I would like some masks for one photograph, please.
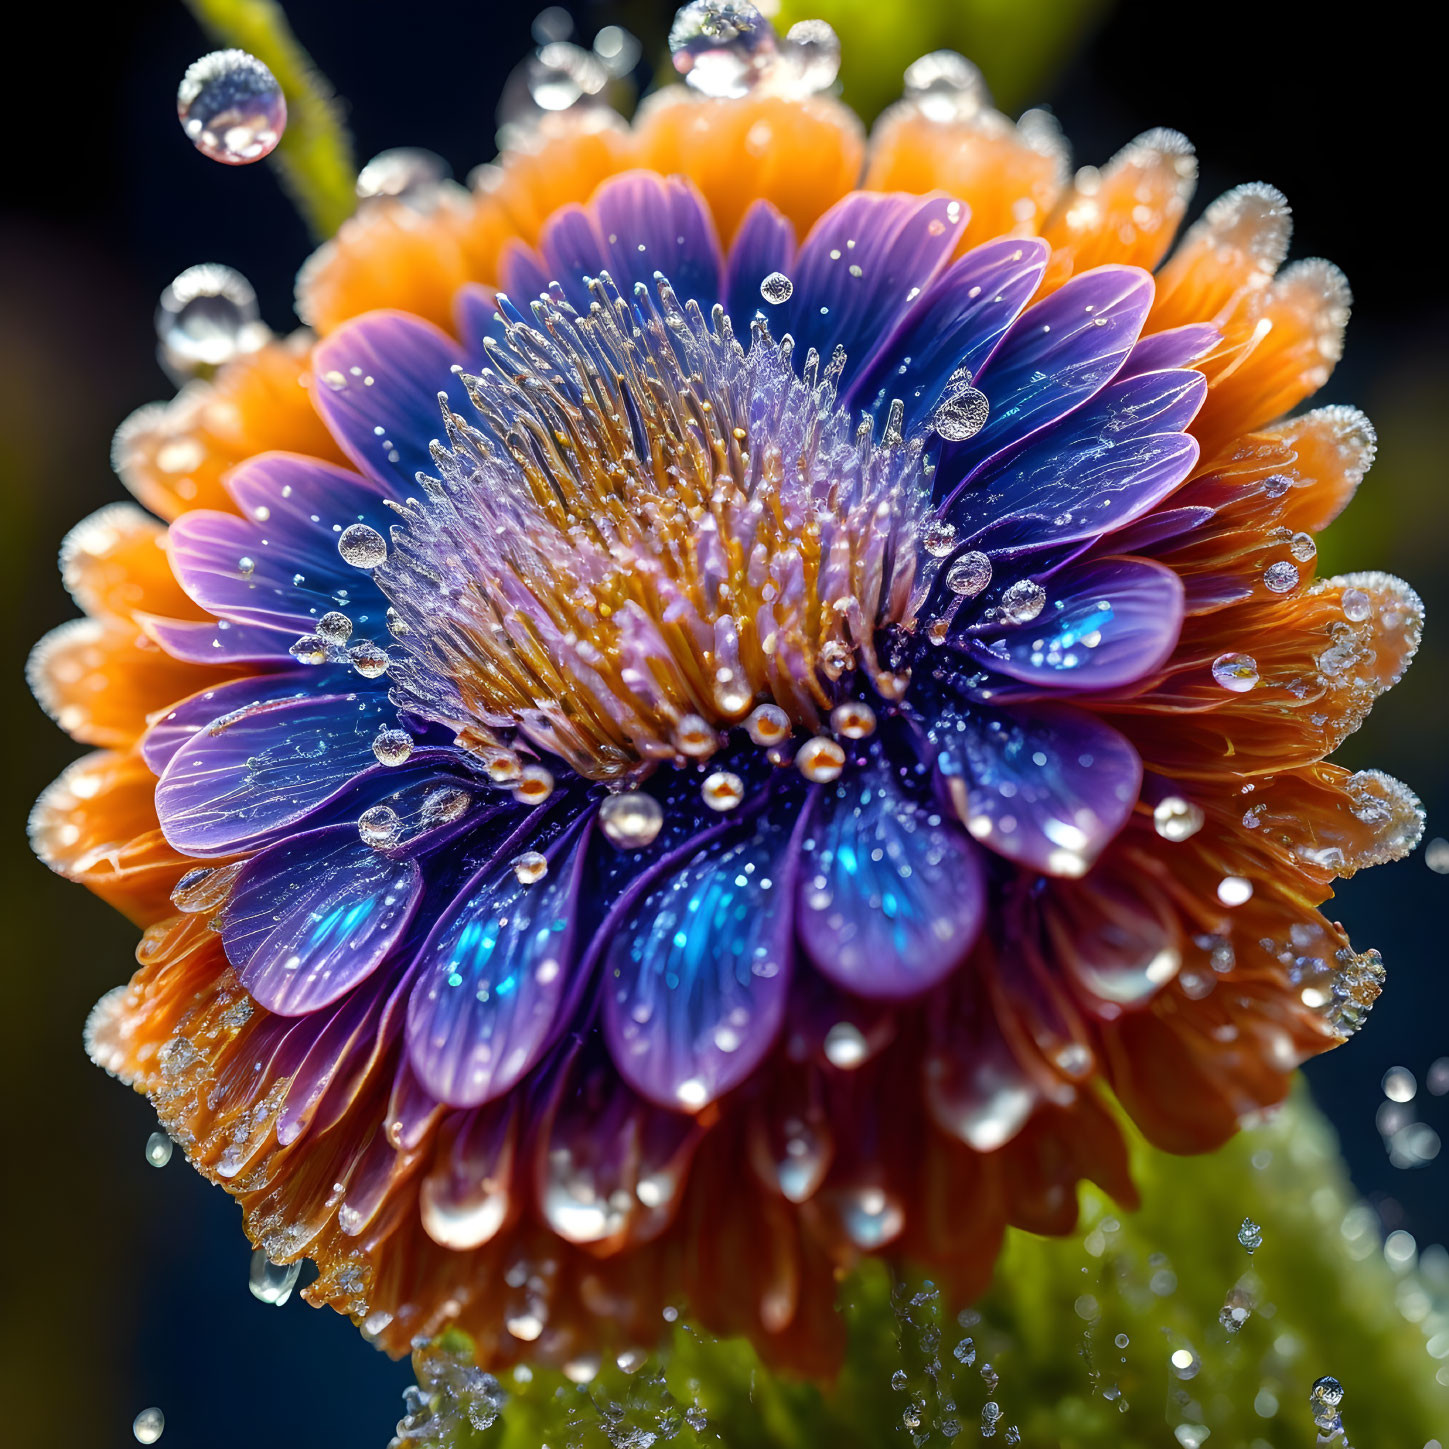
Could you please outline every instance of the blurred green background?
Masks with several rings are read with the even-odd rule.
[[[379,1358],[343,1320],[292,1303],[277,1312],[246,1293],[247,1251],[232,1204],[175,1161],[158,1173],[143,1161],[150,1109],[85,1061],[79,1032],[91,1003],[128,974],[135,932],[97,901],[51,876],[30,857],[22,826],[32,798],[77,752],[27,698],[21,668],[31,641],[72,612],[54,570],[57,544],[73,522],[122,493],[107,464],[110,432],[131,409],[169,391],[154,361],[151,316],[159,290],[183,267],[200,260],[234,264],[255,282],[268,322],[287,328],[292,276],[309,242],[265,166],[232,171],[197,158],[176,125],[172,100],[181,72],[207,46],[179,2],[135,0],[78,14],[62,60],[11,56],[11,177],[0,201],[0,582],[5,653],[4,918],[10,922],[0,1027],[14,1150],[6,1176],[1,1374],[19,1443],[93,1449],[131,1444],[131,1418],[150,1403],[167,1410],[166,1446],[384,1444],[411,1370]],[[1293,255],[1327,254],[1345,267],[1359,299],[1347,356],[1323,398],[1360,404],[1380,429],[1380,461],[1323,548],[1328,568],[1385,568],[1409,578],[1425,595],[1431,620],[1420,661],[1340,757],[1400,775],[1422,794],[1432,836],[1449,831],[1444,711],[1449,517],[1449,320],[1442,238],[1432,220],[1440,88],[1426,46],[1389,7],[1358,14],[1351,31],[1281,3],[1228,14],[1128,0],[833,0],[813,5],[785,0],[785,19],[824,14],[844,34],[844,94],[868,113],[896,94],[903,65],[923,51],[950,45],[977,60],[1004,105],[1049,104],[1084,162],[1099,162],[1149,125],[1175,125],[1197,142],[1204,172],[1197,207],[1234,183],[1268,179],[1289,194],[1299,220]],[[1312,1088],[1340,1130],[1355,1182],[1386,1230],[1407,1229],[1423,1244],[1449,1237],[1449,1170],[1444,1157],[1412,1172],[1391,1166],[1375,1124],[1384,1070],[1400,1063],[1419,1077],[1449,1049],[1443,939],[1449,880],[1426,869],[1422,854],[1349,883],[1339,906],[1358,943],[1382,947],[1390,987],[1361,1038],[1311,1069]],[[424,12],[383,0],[297,0],[288,7],[298,34],[347,101],[360,159],[391,145],[423,145],[446,155],[459,175],[492,154],[493,106],[506,71],[528,49],[533,7],[485,3]],[[626,23],[659,55],[672,6],[581,1],[572,7],[585,39],[607,22]],[[1449,1100],[1420,1089],[1415,1110],[1449,1137]]]

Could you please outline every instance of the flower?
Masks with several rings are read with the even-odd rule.
[[[144,928],[137,975],[98,1004],[87,1031],[93,1058],[146,1093],[193,1163],[240,1199],[250,1235],[276,1261],[317,1260],[310,1298],[346,1310],[391,1351],[456,1322],[492,1365],[531,1355],[564,1364],[654,1341],[677,1306],[801,1369],[828,1369],[839,1347],[836,1277],[865,1254],[923,1264],[960,1300],[985,1286],[1005,1225],[1069,1232],[1081,1177],[1134,1200],[1109,1093],[1158,1146],[1198,1152],[1283,1097],[1296,1064],[1352,1034],[1378,993],[1383,968],[1318,911],[1335,879],[1413,848],[1422,820],[1414,795],[1386,775],[1323,764],[1413,655],[1422,611],[1408,586],[1378,573],[1316,580],[1314,536],[1339,512],[1373,458],[1373,431],[1352,408],[1286,415],[1325,380],[1339,352],[1349,292],[1327,262],[1287,265],[1288,207],[1271,187],[1243,186],[1213,204],[1169,255],[1195,175],[1187,142],[1160,130],[1072,180],[1046,118],[1004,119],[960,57],[926,57],[869,139],[749,7],[689,5],[675,30],[691,78],[722,94],[664,91],[626,128],[595,104],[535,119],[473,186],[373,197],[302,270],[298,310],[312,330],[261,342],[120,429],[116,467],[149,514],[118,503],[71,534],[62,569],[86,615],[42,641],[31,674],[43,704],[95,753],[73,765],[37,805],[32,832],[42,858],[124,908]]]

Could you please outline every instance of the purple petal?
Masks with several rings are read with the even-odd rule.
[[[991,407],[986,425],[970,441],[949,450],[949,477],[967,479],[991,461],[1074,411],[1113,379],[1136,343],[1154,295],[1151,275],[1134,267],[1112,265],[1096,268],[1071,279],[1054,294],[1023,312],[974,381]]]
[[[890,340],[916,298],[928,289],[955,249],[969,213],[962,203],[940,194],[925,196],[853,192],[838,202],[818,220],[802,244],[791,277],[795,291],[770,329],[777,337],[789,330],[800,354],[814,347],[827,362],[837,347],[844,347],[847,363],[840,385],[846,395]]]
[[[783,1020],[790,980],[797,850],[792,846],[790,821],[761,816],[750,834],[717,840],[687,862],[644,898],[614,935],[604,962],[604,1028],[609,1048],[622,1076],[641,1094],[663,1106],[697,1111],[749,1076],[772,1047]]]
[[[412,1070],[429,1093],[453,1106],[471,1107],[496,1098],[518,1082],[538,1060],[549,1041],[571,983],[577,894],[587,835],[566,834],[541,851],[526,832],[518,832],[504,850],[463,887],[417,955],[418,977],[408,1005],[407,1040]],[[528,878],[516,859],[531,851],[547,858],[547,875]]]
[[[422,889],[422,874],[414,861],[389,858],[362,842],[354,825],[342,825],[304,834],[258,853],[241,871],[223,913],[222,936],[228,958],[252,997],[266,1009],[285,1016],[304,1015],[331,1004],[375,970],[405,932]]]
[[[751,320],[759,313],[769,322],[777,307],[767,302],[762,293],[761,283],[776,271],[789,277],[795,256],[795,235],[793,225],[769,202],[762,199],[751,204],[738,230],[727,257],[724,291],[726,309],[738,335],[744,340]]]
[[[1125,554],[1153,553],[1165,543],[1181,539],[1182,535],[1197,528],[1214,517],[1214,509],[1198,505],[1154,511],[1139,517],[1118,532],[1110,535],[1109,544],[1115,551]]]
[[[931,722],[929,736],[938,749],[937,764],[971,836],[1001,855],[1049,875],[1081,876],[1124,824],[1137,800],[1143,765],[1130,743],[1117,731],[1086,711],[1053,704],[1021,705],[999,710],[973,706],[945,705]]]
[[[1006,628],[997,623],[979,625],[967,645],[976,658],[993,670],[1039,688],[1108,690],[1129,684],[1159,669],[1175,647],[1184,615],[1184,587],[1175,571],[1142,559],[1107,558],[1067,567],[1047,580],[1048,605],[1036,620]]]
[[[176,752],[192,737],[212,724],[233,717],[237,712],[334,691],[348,678],[340,671],[325,668],[248,677],[203,690],[184,699],[156,719],[141,739],[141,751],[147,767],[160,776]]]
[[[385,628],[385,601],[369,574],[345,563],[338,551],[338,540],[347,526],[363,522],[385,535],[394,517],[376,487],[351,472],[295,455],[267,454],[242,463],[227,482],[242,511],[241,515],[199,509],[182,515],[168,531],[167,551],[174,571],[185,592],[210,613],[244,624],[280,629],[295,635],[308,632],[323,614],[337,609],[350,615],[360,638]]]
[[[820,971],[841,987],[864,996],[899,999],[917,996],[956,969],[971,951],[984,918],[984,886],[978,851],[958,827],[942,819],[938,811],[904,796],[888,771],[878,766],[825,788],[810,820],[797,896],[797,929],[805,949]]]
[[[483,359],[483,339],[491,334],[497,313],[496,290],[492,287],[477,283],[468,283],[459,289],[454,300],[453,317],[456,333],[462,340],[464,353],[470,359]]]
[[[292,663],[288,650],[295,637],[289,631],[234,624],[227,620],[180,621],[149,615],[136,615],[147,635],[172,657],[186,662],[216,665],[245,662],[254,663],[277,662]]]
[[[712,218],[697,190],[687,180],[640,171],[616,176],[601,185],[586,207],[570,206],[557,211],[544,228],[538,247],[546,283],[557,280],[574,306],[586,312],[592,299],[583,280],[607,271],[622,294],[629,298],[635,285],[642,282],[653,294],[656,271],[668,279],[681,302],[696,300],[706,312],[722,297],[723,264]],[[520,264],[509,277],[509,289],[524,297],[537,291],[537,270]],[[515,279],[529,290],[514,287]]]
[[[1209,324],[1188,324],[1141,338],[1128,357],[1118,375],[1119,380],[1149,372],[1188,367],[1207,355],[1223,339],[1217,328]]]
[[[172,757],[156,787],[156,807],[164,836],[175,849],[196,856],[228,854],[244,846],[254,848],[285,834],[345,790],[360,772],[376,765],[371,743],[382,723],[396,715],[384,694],[365,695],[358,693],[266,702],[191,736]]]
[[[958,259],[914,304],[903,327],[851,390],[851,401],[879,410],[896,396],[906,404],[905,427],[908,432],[932,416],[952,375],[964,368],[973,378],[980,374],[1038,287],[1051,249],[1040,238],[1007,239],[986,243]]]
[[[463,364],[465,355],[454,341],[433,325],[407,313],[376,311],[351,320],[317,343],[313,357],[313,394],[316,405],[344,452],[393,499],[417,495],[416,473],[433,469],[429,443],[444,436],[438,394],[446,393],[452,407],[470,416],[472,408],[460,378],[452,369]]]
[[[1184,481],[1199,456],[1196,440],[1182,431],[1191,421],[1206,394],[1206,379],[1194,370],[1150,373],[1113,384],[1061,425],[1046,432],[1002,468],[985,469],[944,505],[963,540],[969,537],[988,552],[1035,549],[1096,536],[1122,526],[1152,507]]]

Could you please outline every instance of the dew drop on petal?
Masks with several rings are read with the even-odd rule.
[[[1220,902],[1231,909],[1242,905],[1252,898],[1254,891],[1252,883],[1243,877],[1227,876],[1220,881],[1217,887],[1217,895]]]
[[[336,611],[332,611],[323,615],[317,625],[317,633],[323,640],[333,644],[342,644],[347,642],[353,631],[353,622],[347,615]]]
[[[1001,605],[1004,616],[1013,623],[1027,623],[1038,617],[1046,603],[1046,591],[1039,583],[1029,579],[1023,579],[1011,584],[1002,595]]]
[[[947,570],[945,579],[948,589],[954,594],[963,598],[976,597],[986,588],[992,578],[992,564],[987,555],[978,551],[968,551],[955,558]]]
[[[513,787],[514,798],[520,803],[531,806],[540,804],[549,798],[553,791],[555,782],[552,773],[543,766],[530,765],[522,768]]]
[[[964,57],[954,51],[938,51],[920,57],[907,68],[904,75],[905,98],[915,103],[929,120],[950,121],[969,114],[979,107],[984,92],[979,71]]]
[[[420,212],[433,210],[451,173],[447,161],[433,152],[422,148],[400,147],[386,150],[374,157],[359,171],[355,185],[356,196],[363,202],[384,198],[393,198]]]
[[[381,764],[388,766],[397,766],[403,764],[413,752],[414,742],[412,735],[398,727],[385,727],[373,738],[372,747],[374,755]]]
[[[1256,660],[1251,656],[1241,653],[1226,653],[1215,659],[1212,666],[1212,673],[1215,680],[1221,687],[1235,693],[1246,693],[1260,682]]]
[[[652,844],[663,825],[663,812],[659,801],[653,796],[643,792],[624,792],[606,797],[599,807],[600,826],[607,839],[619,849],[638,849]]]
[[[301,1260],[286,1264],[273,1263],[268,1257],[264,1249],[258,1248],[252,1252],[249,1270],[249,1285],[252,1295],[265,1304],[280,1307],[288,1301],[300,1275],[302,1264]]]
[[[948,395],[938,407],[932,419],[932,427],[937,434],[947,441],[962,442],[974,437],[986,423],[989,412],[989,404],[985,394],[969,387]]]
[[[391,662],[388,652],[372,641],[365,640],[351,646],[348,652],[349,661],[357,673],[368,679],[378,678],[387,672]]]
[[[133,1438],[142,1445],[152,1445],[161,1439],[165,1426],[165,1416],[161,1408],[152,1406],[145,1409],[136,1415],[132,1425]]]
[[[1289,550],[1293,558],[1301,563],[1311,562],[1317,557],[1317,543],[1309,533],[1300,531],[1293,535],[1289,543]]]
[[[359,816],[357,824],[360,837],[367,844],[377,849],[385,849],[397,843],[402,833],[402,820],[395,810],[386,805],[376,805],[366,810]]]
[[[760,285],[761,294],[765,301],[776,306],[781,305],[791,298],[794,288],[793,283],[789,277],[777,270],[764,277]]]
[[[669,46],[675,67],[691,87],[709,97],[736,97],[745,95],[776,59],[777,47],[774,29],[755,6],[742,0],[694,0],[679,10],[669,35]]]
[[[1279,560],[1270,565],[1264,573],[1263,580],[1265,587],[1270,591],[1276,593],[1287,593],[1296,587],[1300,581],[1299,569],[1291,560]]]
[[[863,701],[847,701],[833,708],[831,715],[831,726],[836,734],[849,739],[865,739],[874,732],[877,722],[875,711]]]
[[[744,795],[744,786],[740,776],[731,772],[721,771],[713,773],[705,779],[701,788],[701,797],[706,807],[718,812],[726,812],[734,809],[742,802]]]
[[[745,727],[754,743],[764,747],[770,747],[779,744],[787,738],[791,732],[790,719],[783,709],[774,705],[760,705],[746,718]]]
[[[244,276],[229,267],[210,263],[191,266],[177,276],[162,293],[155,316],[159,361],[169,377],[179,385],[193,377],[208,376],[238,356],[257,350],[267,342],[271,332],[260,319],[254,289]]]
[[[844,769],[845,753],[837,742],[822,735],[806,741],[796,754],[795,763],[801,774],[812,783],[827,783],[838,778]]]
[[[1342,591],[1341,604],[1345,618],[1351,622],[1360,623],[1368,620],[1372,611],[1372,604],[1368,594],[1358,588],[1349,588]]]
[[[547,857],[536,851],[528,851],[519,855],[512,863],[515,877],[521,884],[533,884],[547,876],[549,866]]]
[[[381,534],[369,525],[359,523],[351,525],[342,532],[338,541],[338,550],[345,563],[363,569],[375,569],[387,559],[387,543]]]
[[[921,535],[921,542],[927,553],[936,558],[948,556],[956,544],[956,527],[947,520],[934,517],[924,525]]]
[[[153,1133],[148,1137],[145,1148],[146,1161],[152,1166],[158,1168],[165,1166],[170,1160],[173,1150],[172,1139],[164,1132],[159,1131]]]
[[[1198,805],[1180,796],[1171,795],[1165,797],[1154,806],[1153,817],[1154,829],[1161,838],[1173,842],[1181,842],[1196,834],[1204,824],[1204,813]]]
[[[195,61],[187,70],[177,91],[177,112],[184,131],[198,151],[213,160],[230,165],[250,164],[268,156],[280,142],[287,120],[287,106],[280,86],[270,70],[257,58],[239,49],[212,52]]]
[[[839,73],[841,61],[841,44],[838,36],[828,22],[820,19],[806,19],[792,25],[780,45],[781,68],[786,72],[789,92],[800,95],[817,94],[833,85]]]

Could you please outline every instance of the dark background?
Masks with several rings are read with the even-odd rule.
[[[175,124],[172,96],[184,66],[209,47],[176,0],[131,0],[123,6],[66,9],[63,58],[10,51],[8,153],[0,231],[0,573],[6,744],[0,835],[5,942],[0,1024],[9,1127],[3,1237],[6,1442],[92,1449],[131,1444],[131,1418],[151,1403],[167,1412],[166,1446],[383,1446],[411,1373],[368,1349],[345,1320],[292,1302],[278,1312],[247,1294],[248,1252],[234,1205],[175,1160],[159,1173],[142,1159],[151,1110],[86,1062],[79,1031],[92,1001],[127,975],[135,932],[97,900],[51,876],[28,855],[22,825],[31,800],[76,752],[25,696],[20,669],[31,640],[72,612],[53,565],[66,528],[123,491],[106,464],[111,430],[131,409],[170,391],[154,362],[150,315],[162,286],[195,260],[227,261],[252,278],[272,326],[288,329],[292,277],[309,241],[267,167],[224,169],[196,156]],[[1449,832],[1444,711],[1449,506],[1442,462],[1449,449],[1449,362],[1439,145],[1442,88],[1425,37],[1405,33],[1397,7],[1361,7],[1350,27],[1288,3],[1211,9],[1127,0],[1104,15],[1055,76],[1021,99],[1053,107],[1082,162],[1098,162],[1151,124],[1185,130],[1204,161],[1198,206],[1232,184],[1263,178],[1287,192],[1297,216],[1294,256],[1329,255],[1346,269],[1358,298],[1347,355],[1321,400],[1359,403],[1380,428],[1380,463],[1323,548],[1327,569],[1382,567],[1406,576],[1426,595],[1431,624],[1419,664],[1340,754],[1346,764],[1383,766],[1421,791],[1433,834]],[[1340,1130],[1356,1181],[1390,1227],[1407,1227],[1424,1244],[1449,1238],[1449,1154],[1415,1172],[1391,1167],[1375,1126],[1382,1073],[1400,1063],[1419,1077],[1418,1112],[1449,1138],[1449,1099],[1422,1090],[1429,1062],[1449,1052],[1443,918],[1449,881],[1426,870],[1422,853],[1345,885],[1338,910],[1360,944],[1382,947],[1390,987],[1360,1039],[1309,1069],[1313,1090]],[[528,47],[531,3],[401,7],[395,0],[291,0],[293,26],[350,106],[359,160],[393,144],[423,145],[445,154],[460,176],[493,153],[493,107],[504,75]],[[673,7],[663,3],[575,4],[585,34],[625,18],[657,55]]]

